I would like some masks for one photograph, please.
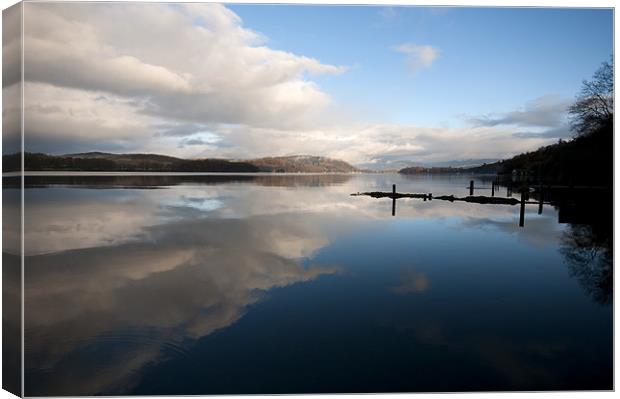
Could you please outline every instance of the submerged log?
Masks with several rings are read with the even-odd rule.
[[[519,200],[512,198],[491,197],[483,196],[470,196],[458,198],[453,195],[447,196],[440,196],[434,197],[434,199],[445,200],[452,202],[459,201],[471,203],[486,204],[499,204],[514,205],[519,204]]]
[[[351,194],[351,196],[369,196],[373,198],[389,198],[393,199],[410,198],[441,200],[453,202],[457,201],[462,202],[485,204],[493,204],[516,205],[520,203],[520,201],[514,198],[491,197],[485,196],[478,196],[456,197],[454,195],[434,196],[431,194],[409,193],[378,192],[365,192],[359,193],[360,192]]]
[[[433,198],[431,194],[406,193],[386,192],[365,192],[359,193],[360,192],[351,194],[351,196],[369,196],[375,198],[389,198],[393,199],[408,198],[431,199]]]

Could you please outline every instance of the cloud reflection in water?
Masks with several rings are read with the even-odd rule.
[[[331,266],[302,266],[297,258],[311,253],[327,242],[296,218],[285,217],[277,221],[260,217],[248,219],[220,219],[176,222],[146,228],[147,241],[66,251],[27,257],[26,286],[26,367],[34,365],[29,393],[86,394],[125,391],[129,382],[136,383],[135,372],[148,363],[156,361],[172,348],[176,352],[186,350],[187,343],[230,325],[242,317],[247,307],[261,299],[269,289],[310,281],[320,276],[337,273],[339,268]],[[47,375],[46,370],[59,370]]]

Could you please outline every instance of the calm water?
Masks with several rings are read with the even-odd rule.
[[[468,177],[407,177],[395,175],[357,175],[353,176],[48,177],[29,178],[25,198],[25,328],[25,395],[277,393],[424,391],[612,389],[612,319],[611,208],[569,203],[563,208],[527,205],[524,228],[518,227],[520,207],[399,199],[392,217],[392,200],[349,196],[357,191],[390,190],[394,182],[400,192],[467,195]],[[490,196],[490,182],[476,180],[477,194]]]

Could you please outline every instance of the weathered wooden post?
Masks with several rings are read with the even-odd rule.
[[[527,184],[526,187],[526,201],[529,201],[530,200],[530,196],[531,192],[530,193],[530,188]]]
[[[521,195],[520,212],[519,227],[523,227],[524,225],[525,204],[525,192],[526,191],[522,190]]]
[[[495,187],[495,181],[492,181],[492,187],[491,196],[494,197]]]
[[[542,214],[543,208],[543,202],[544,198],[543,191],[543,187],[542,183],[540,183],[539,188],[539,202],[538,213],[539,215]]]
[[[393,184],[392,191],[393,196],[392,197],[392,216],[395,216],[396,204],[396,184]]]
[[[543,208],[543,202],[542,193],[541,196],[539,200],[538,215],[542,214]]]
[[[470,182],[469,191],[469,195],[472,196],[473,196],[474,192],[474,182],[472,179]]]

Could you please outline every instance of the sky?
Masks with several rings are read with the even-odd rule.
[[[609,9],[521,8],[442,8],[414,7],[109,3],[26,3],[24,12],[25,130],[26,151],[59,154],[88,151],[159,153],[191,158],[212,157],[242,159],[269,156],[308,154],[338,158],[362,167],[391,168],[411,164],[434,164],[455,160],[504,158],[571,137],[566,111],[585,79],[613,54],[613,12]],[[10,82],[3,87],[4,96],[18,93],[19,86]],[[17,46],[18,40],[4,39],[3,47]]]

